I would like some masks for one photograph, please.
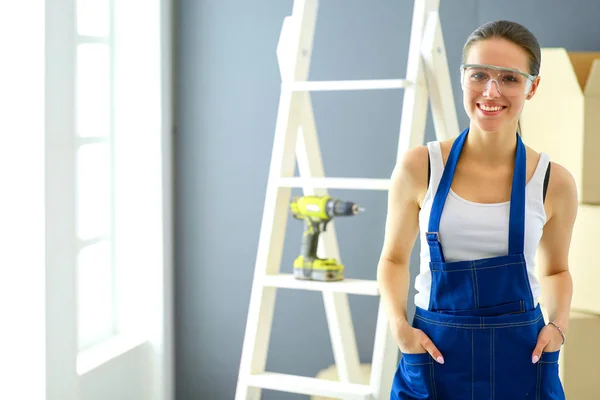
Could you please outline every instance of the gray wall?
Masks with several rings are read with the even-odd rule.
[[[280,80],[275,50],[283,18],[291,12],[293,1],[180,0],[176,16],[177,77],[176,134],[176,377],[177,399],[233,399],[247,314],[277,111]],[[411,1],[352,1],[330,0],[320,2],[310,79],[404,78],[412,9]],[[402,100],[402,91],[315,93],[313,101],[327,175],[335,176],[388,177],[393,167]],[[460,126],[467,126],[456,76],[461,47],[468,34],[483,22],[494,19],[511,19],[527,25],[538,37],[543,47],[562,46],[572,50],[600,50],[599,0],[553,0],[485,2],[473,0],[442,0],[440,9]],[[272,371],[313,376],[333,361],[322,300],[318,293],[282,290],[278,293],[267,368]],[[374,279],[382,241],[386,206],[386,192],[331,191],[333,195],[361,203],[368,211],[354,218],[335,220],[347,277]],[[369,363],[373,344],[377,299],[350,296],[361,360]],[[302,223],[289,219],[282,269],[289,272],[300,245]],[[264,391],[263,399],[289,399],[305,397]],[[413,277],[417,270],[418,243],[411,268]],[[435,138],[429,119],[426,139]]]

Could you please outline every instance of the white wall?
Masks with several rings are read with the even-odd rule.
[[[44,112],[44,0],[20,0],[16,2],[2,2],[0,6],[0,355],[0,399],[44,399],[45,378],[44,281]]]
[[[127,353],[100,366],[93,371],[81,377],[79,385],[79,399],[86,400],[108,400],[167,399],[157,390],[156,383],[161,381],[161,377],[154,374],[152,369],[140,367],[140,362],[144,362],[143,366],[155,364],[151,355],[155,352],[147,345],[136,347]]]

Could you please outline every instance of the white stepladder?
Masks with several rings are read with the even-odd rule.
[[[458,135],[459,131],[438,11],[440,0],[415,0],[409,46],[406,79],[335,81],[307,81],[319,0],[295,0],[291,17],[285,17],[277,50],[282,82],[278,114],[247,322],[235,398],[239,400],[259,400],[263,389],[345,399],[388,399],[397,362],[398,349],[389,329],[387,316],[380,300],[369,384],[362,384],[359,358],[347,295],[352,294],[379,296],[377,280],[346,279],[335,282],[324,282],[297,280],[290,274],[281,273],[280,268],[292,187],[302,188],[305,195],[327,195],[327,189],[384,190],[389,188],[389,179],[345,178],[325,178],[309,92],[329,90],[370,90],[403,89],[404,93],[397,154],[398,160],[407,149],[424,144],[428,101],[431,106],[437,139],[441,140]],[[332,381],[265,371],[277,288],[321,291],[339,380]],[[328,224],[327,232],[320,237],[319,253],[341,261],[333,221]],[[297,161],[300,177],[293,177]]]

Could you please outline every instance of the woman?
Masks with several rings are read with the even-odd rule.
[[[480,26],[468,39],[464,47],[461,74],[464,108],[470,118],[470,126],[455,139],[431,143],[407,151],[392,173],[385,238],[378,270],[378,281],[392,331],[402,354],[392,388],[391,399],[498,399],[565,399],[558,375],[558,354],[567,334],[572,285],[568,264],[568,253],[578,202],[576,186],[570,173],[547,156],[524,145],[518,132],[519,115],[525,102],[533,97],[539,84],[540,50],[536,38],[523,26],[509,21],[497,21]],[[421,247],[421,268],[415,282],[415,316],[411,325],[407,320],[406,308],[409,285],[409,258],[419,230]],[[538,299],[544,304],[548,319],[546,324]],[[534,274],[534,260],[537,251],[538,266]]]

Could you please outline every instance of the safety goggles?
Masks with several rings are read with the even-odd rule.
[[[461,86],[465,88],[482,93],[488,89],[493,81],[496,85],[497,89],[502,95],[509,96],[528,94],[536,77],[515,69],[484,64],[464,64],[460,66],[461,76]]]

